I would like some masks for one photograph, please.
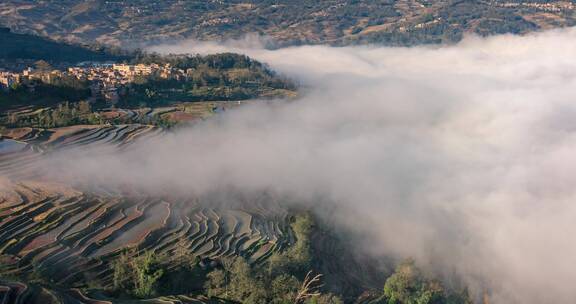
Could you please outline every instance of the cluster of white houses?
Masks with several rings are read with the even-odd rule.
[[[4,71],[0,71],[0,90],[8,91],[18,85],[22,84],[29,85],[31,80],[39,80],[46,83],[51,83],[53,79],[64,76],[73,76],[79,80],[90,82],[90,87],[93,96],[103,98],[111,103],[115,103],[122,92],[129,84],[134,82],[139,77],[147,77],[153,75],[163,79],[176,79],[178,80],[187,79],[188,71],[172,67],[168,64],[163,65],[155,64],[146,65],[144,64],[131,65],[127,64],[90,64],[86,65],[71,67],[65,71],[55,70],[47,72],[45,71],[37,71],[31,68],[26,69],[20,73]]]
[[[6,91],[13,87],[15,85],[19,84],[20,82],[20,74],[3,71],[0,71],[0,89]]]
[[[573,1],[508,1],[495,1],[491,3],[497,6],[509,8],[519,8],[523,7],[537,9],[542,11],[551,12],[573,11],[576,7]]]

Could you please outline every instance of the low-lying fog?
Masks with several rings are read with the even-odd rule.
[[[245,106],[178,133],[142,143],[130,152],[104,156],[85,154],[67,154],[56,164],[77,178],[112,183],[133,183],[151,190],[170,188],[185,193],[204,193],[229,186],[246,191],[272,190],[314,204],[315,198],[321,197],[346,210],[336,215],[338,220],[366,236],[365,249],[395,257],[410,257],[443,273],[455,272],[474,288],[480,286],[490,288],[496,303],[574,303],[576,299],[576,78],[576,29],[559,30],[522,37],[502,36],[485,39],[472,37],[455,46],[402,48],[306,46],[267,51],[248,43],[233,42],[224,44],[188,42],[154,47],[154,51],[197,53],[230,51],[248,54],[303,84],[302,96],[296,101]]]

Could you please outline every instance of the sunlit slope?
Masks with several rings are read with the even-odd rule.
[[[174,0],[153,2],[140,0],[122,1],[70,1],[28,2],[24,5],[21,1],[9,0],[0,4],[1,24],[22,31],[28,31],[61,39],[88,42],[98,41],[104,43],[118,44],[122,42],[163,41],[170,39],[192,38],[206,40],[238,38],[251,32],[268,36],[281,45],[330,43],[335,44],[364,43],[405,44],[435,43],[442,41],[458,41],[464,33],[471,32],[483,35],[502,33],[523,33],[555,27],[571,26],[575,24],[574,5],[567,1],[468,1],[422,0],[376,1],[367,0],[353,1],[337,0],[315,1],[306,0],[292,1],[275,1],[263,0],[246,2],[236,1],[180,1]]]

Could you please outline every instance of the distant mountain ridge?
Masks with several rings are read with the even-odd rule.
[[[408,45],[458,41],[467,32],[488,35],[502,33],[524,33],[550,28],[576,25],[575,1],[554,1],[534,0],[530,1],[405,0],[211,0],[193,1],[171,0],[160,1],[130,0],[91,1],[79,0],[53,1],[5,0],[0,3],[0,24],[21,32],[33,33],[70,41],[119,45],[137,42],[189,38],[204,40],[218,40],[242,37],[247,34],[254,33],[269,36],[280,46],[303,44],[327,44],[342,45],[360,43],[379,43],[387,45]]]

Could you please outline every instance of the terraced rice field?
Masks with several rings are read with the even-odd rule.
[[[4,135],[12,140],[21,144],[22,149],[11,149],[5,153],[0,152],[0,176],[7,177],[15,180],[32,179],[40,173],[37,163],[45,154],[54,151],[81,147],[100,146],[104,144],[117,147],[119,149],[124,149],[139,138],[157,136],[162,133],[161,129],[146,125],[133,124],[131,125],[105,125],[101,126],[93,125],[82,125],[52,129],[45,129],[23,128],[8,130]]]
[[[175,103],[169,106],[152,108],[145,107],[136,109],[108,108],[99,109],[94,112],[102,121],[112,124],[134,124],[138,123],[145,124],[153,124],[156,119],[167,120],[176,123],[180,123],[185,122],[192,123],[206,119],[217,113],[243,105],[263,101],[259,100],[247,100],[245,101],[216,101],[194,102],[187,102]],[[29,120],[39,116],[41,114],[46,114],[50,115],[51,108],[47,107],[43,108],[37,108],[31,107],[23,107],[0,112],[0,122],[7,124],[14,119],[20,119]]]
[[[83,286],[88,281],[107,287],[112,285],[111,263],[130,247],[130,254],[136,255],[148,250],[165,258],[166,263],[175,263],[182,252],[204,259],[217,260],[223,257],[243,256],[251,263],[260,263],[277,250],[290,243],[292,238],[286,219],[286,211],[273,203],[275,198],[263,193],[261,197],[246,198],[232,208],[225,202],[196,198],[152,197],[135,194],[121,195],[104,192],[85,192],[66,185],[35,179],[38,171],[35,165],[45,153],[74,147],[107,144],[123,149],[142,137],[161,136],[162,130],[143,125],[122,125],[118,126],[78,126],[47,130],[27,129],[13,130],[6,135],[25,144],[21,150],[0,154],[0,272],[8,276],[19,277],[38,273],[53,282],[54,286]],[[68,290],[64,292],[52,291],[38,287],[32,288],[16,283],[0,282],[0,303],[26,303],[40,297],[35,303],[49,303],[56,299],[61,303],[107,303],[82,298],[81,294]],[[204,303],[198,299],[175,299],[163,299],[160,303]]]
[[[125,301],[109,300],[100,294],[88,295],[77,289],[61,290],[54,290],[36,285],[29,285],[17,282],[3,281],[0,280],[0,304],[102,304],[123,303],[170,304],[217,304],[226,302],[215,299],[211,299],[201,296],[197,297],[183,296],[167,296],[154,299]]]

